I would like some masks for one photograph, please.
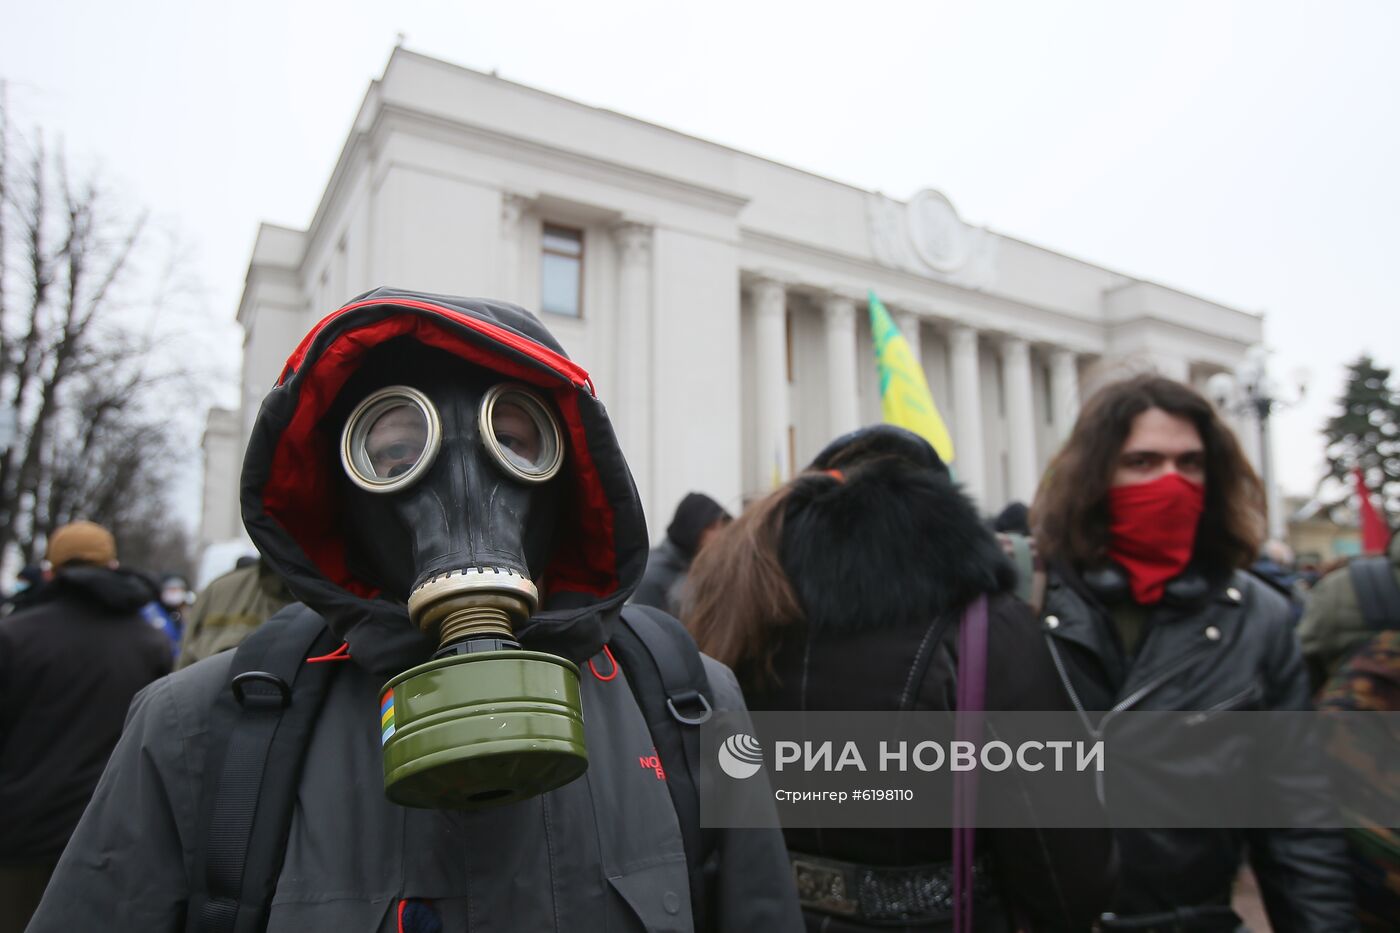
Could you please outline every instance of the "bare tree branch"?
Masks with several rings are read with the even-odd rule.
[[[4,312],[8,308],[6,287],[9,274],[9,266],[7,236],[9,212],[8,206],[11,195],[9,185],[9,136],[8,85],[0,78],[0,386],[9,375],[11,352],[8,327]]]
[[[0,459],[0,557],[17,549],[33,559],[54,527],[82,516],[107,525],[121,541],[123,528],[142,537],[146,551],[172,560],[189,541],[167,506],[172,472],[185,456],[167,407],[155,401],[162,392],[172,392],[195,378],[186,366],[175,364],[153,312],[137,314],[130,302],[138,255],[147,248],[147,213],[122,216],[92,179],[74,179],[62,154],[49,155],[39,134],[19,161],[0,98],[0,277],[0,405],[14,410],[18,429],[15,441]],[[178,270],[168,265],[146,298],[163,306]],[[22,268],[23,290],[8,288],[7,272]]]

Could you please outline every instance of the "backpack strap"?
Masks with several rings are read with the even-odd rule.
[[[1390,562],[1385,556],[1373,556],[1350,561],[1348,571],[1361,613],[1368,627],[1377,632],[1400,628],[1400,587]]]
[[[620,625],[609,644],[625,672],[666,773],[666,782],[679,822],[685,851],[696,930],[708,930],[710,911],[707,877],[715,868],[709,864],[717,852],[718,832],[700,826],[698,776],[700,768],[700,725],[712,716],[712,693],[698,647],[680,621],[652,607],[634,604],[623,607]]]
[[[328,653],[340,643],[319,615],[299,604],[279,613],[248,636],[235,651],[227,689],[217,697],[211,714],[206,762],[186,930],[190,933],[255,933],[264,929],[284,854],[309,739],[338,664],[304,664],[306,657]]]
[[[980,594],[965,610],[960,625],[955,730],[958,740],[981,743],[983,729],[986,691],[988,636],[988,599]],[[953,933],[973,933],[975,835],[977,800],[976,771],[962,771],[954,775],[953,882]]]

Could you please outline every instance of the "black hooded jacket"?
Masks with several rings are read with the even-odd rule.
[[[0,815],[0,862],[57,859],[82,815],[121,731],[127,708],[138,691],[171,670],[169,640],[141,616],[140,608],[158,595],[146,577],[128,570],[76,565],[59,571],[35,605],[0,620]]]
[[[322,660],[338,666],[312,731],[267,929],[271,933],[311,930],[403,931],[406,917],[427,901],[444,929],[483,931],[604,929],[692,931],[687,865],[679,821],[662,771],[642,766],[655,746],[622,667],[604,650],[646,562],[647,538],[640,500],[603,406],[587,377],[532,314],[505,303],[378,289],[329,314],[302,341],[263,404],[251,436],[240,485],[244,523],[263,556],[299,600],[282,613],[317,613],[346,645]],[[537,613],[513,630],[524,648],[559,655],[577,664],[589,764],[585,775],[546,793],[500,807],[468,812],[400,807],[385,799],[379,692],[388,679],[426,660],[435,646],[411,624],[404,603],[386,598],[353,572],[344,529],[337,422],[327,416],[369,350],[403,339],[458,357],[473,371],[527,384],[549,400],[562,425],[566,458],[558,476],[562,507]],[[97,928],[145,933],[179,929],[199,863],[194,849],[213,698],[226,689],[232,652],[223,652],[167,677],[137,698],[125,735],[30,928],[36,933]],[[788,930],[800,922],[779,833],[758,830],[718,833],[712,916],[720,929]],[[743,699],[728,668],[704,658],[715,707],[744,715]],[[132,905],[114,926],[106,921],[117,903]]]
[[[997,543],[926,443],[892,428],[870,428],[833,443],[813,464],[819,471],[838,461],[842,444],[860,443],[878,454],[868,462],[798,480],[786,503],[780,561],[801,605],[804,621],[783,637],[773,663],[776,678],[765,678],[756,670],[739,672],[751,710],[950,710],[955,709],[958,623],[963,608],[981,593],[990,596],[986,710],[1062,710],[1071,708],[1028,608],[1009,593],[1014,574]],[[993,855],[994,884],[1011,911],[1030,918],[1033,929],[1086,929],[1106,906],[1114,885],[1112,835],[1106,830],[1017,830],[978,831],[978,851]],[[791,852],[871,866],[921,866],[950,862],[953,834],[947,829],[788,829],[785,834]],[[867,929],[854,920],[811,914],[808,928],[838,933]],[[912,441],[925,459],[923,469],[885,455]],[[998,929],[1009,920],[984,911],[978,918],[978,929]],[[938,644],[929,644],[939,618],[950,617]],[[1093,785],[1085,780],[1080,805],[1093,806]],[[1037,800],[1033,807],[1054,808],[1055,800]]]

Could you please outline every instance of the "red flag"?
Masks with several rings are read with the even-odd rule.
[[[1359,511],[1361,531],[1362,548],[1363,554],[1381,554],[1385,552],[1388,542],[1390,533],[1386,523],[1374,506],[1361,469],[1358,467],[1353,471],[1360,503]]]

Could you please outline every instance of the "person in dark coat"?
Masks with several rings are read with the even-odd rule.
[[[654,607],[679,617],[683,590],[690,566],[696,555],[720,528],[733,519],[718,502],[703,493],[690,492],[680,502],[667,529],[665,540],[650,552],[643,578],[630,602]]]
[[[0,815],[0,931],[22,930],[37,905],[55,865],[83,813],[120,734],[127,707],[138,691],[171,670],[170,650],[163,634],[147,623],[139,610],[157,596],[147,577],[118,567],[115,542],[108,530],[89,522],[76,522],[54,531],[46,555],[55,572],[37,603],[0,620]]]
[[[965,606],[980,595],[989,596],[987,710],[1068,710],[1069,704],[1027,608],[1011,594],[1013,572],[996,541],[927,441],[903,429],[884,424],[855,431],[832,442],[802,474],[746,511],[696,559],[685,616],[702,649],[734,667],[752,710],[951,710],[956,690],[958,620]],[[952,830],[946,829],[785,829],[802,893],[804,865],[819,865],[853,878],[880,877],[882,885],[906,892],[877,909],[851,893],[843,903],[828,890],[803,902],[809,930],[841,933],[883,929],[914,931],[950,929],[951,904],[928,904],[919,893],[951,888]],[[973,890],[990,887],[996,895],[976,905],[974,919],[979,930],[1015,930],[1017,914],[1036,930],[1085,930],[1110,901],[1114,872],[1110,830],[978,829],[979,852],[990,852],[995,865],[974,872]],[[1098,809],[1089,777],[1077,784],[1078,805]],[[1032,801],[1046,813],[1057,801]]]
[[[1135,711],[1309,710],[1309,683],[1285,598],[1244,569],[1253,561],[1263,535],[1264,493],[1236,440],[1207,400],[1185,384],[1145,374],[1106,386],[1086,403],[1066,444],[1049,465],[1032,509],[1031,524],[1048,573],[1039,627],[1074,702],[1095,730],[1102,731],[1113,717],[1121,736],[1139,720],[1118,714]],[[1342,834],[1321,829],[1122,829],[1117,832],[1123,871],[1118,897],[1103,929],[1233,931],[1241,924],[1231,905],[1231,889],[1247,850],[1275,931],[1342,931],[1355,929],[1351,884]],[[1321,754],[1316,748],[1259,742],[1231,757],[1197,747],[1182,755],[1165,755],[1176,785],[1188,774],[1199,800],[1231,793],[1241,775],[1250,774],[1250,797],[1328,801],[1329,790],[1291,764]],[[1159,731],[1161,719],[1146,717],[1142,729]]]

